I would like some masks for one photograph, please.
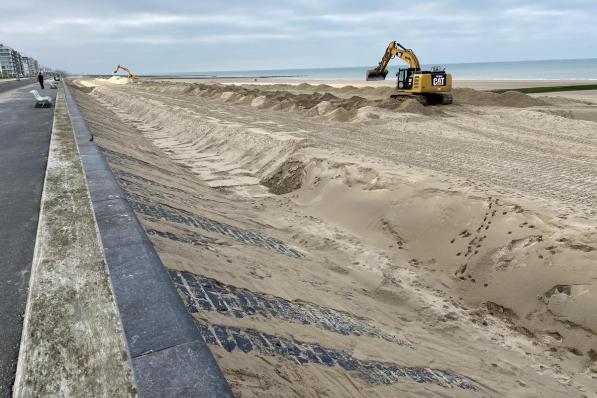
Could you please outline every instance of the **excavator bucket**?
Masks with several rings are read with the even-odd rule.
[[[366,78],[367,81],[370,81],[385,80],[386,77],[388,73],[387,69],[381,72],[380,73],[378,69],[371,69],[367,71]]]

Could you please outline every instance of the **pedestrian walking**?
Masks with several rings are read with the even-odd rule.
[[[40,71],[37,77],[42,90],[44,90],[44,77],[42,72]]]

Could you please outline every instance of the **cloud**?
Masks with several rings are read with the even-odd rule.
[[[589,57],[597,57],[597,46],[588,47],[586,43],[597,42],[597,2],[581,0],[529,0],[524,3],[513,0],[500,0],[480,2],[471,0],[433,0],[411,3],[398,3],[388,0],[312,0],[276,1],[256,0],[249,2],[238,0],[219,2],[171,0],[167,2],[154,0],[118,2],[111,0],[78,2],[55,0],[47,7],[40,7],[33,0],[22,0],[18,2],[1,2],[0,15],[9,16],[0,25],[0,40],[38,58],[45,63],[75,71],[100,72],[104,67],[100,63],[129,62],[138,66],[137,71],[165,71],[330,66],[371,64],[376,62],[388,41],[396,39],[405,45],[416,49],[421,58],[429,62],[464,62],[469,61]]]

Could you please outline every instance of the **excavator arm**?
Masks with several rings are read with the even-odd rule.
[[[115,74],[120,70],[122,70],[127,73],[129,79],[135,81],[139,79],[139,77],[135,75],[126,67],[122,66],[119,63],[115,68],[113,72]]]
[[[395,57],[399,57],[409,65],[409,68],[420,70],[420,64],[418,58],[411,49],[407,49],[395,41],[389,42],[389,44],[381,60],[376,68],[367,71],[367,76],[366,80],[370,81],[373,80],[385,80],[388,73],[387,67],[388,67],[390,61]]]

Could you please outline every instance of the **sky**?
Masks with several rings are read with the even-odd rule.
[[[394,40],[415,51],[424,64],[552,59],[597,58],[597,0],[446,0],[438,1],[360,0],[294,0],[290,1],[240,0],[161,0],[43,1],[17,0],[0,2],[0,42],[35,58],[45,65],[75,73],[109,73],[117,63],[129,66],[138,74],[238,70],[332,67],[376,65],[389,41]]]

